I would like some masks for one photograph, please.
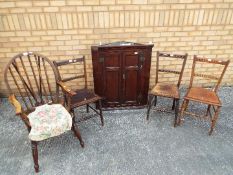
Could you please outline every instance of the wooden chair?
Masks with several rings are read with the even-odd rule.
[[[147,121],[149,118],[149,116],[152,105],[156,106],[157,102],[157,98],[158,96],[162,97],[171,98],[173,99],[173,103],[172,110],[176,109],[175,110],[175,116],[174,127],[176,126],[177,122],[179,107],[179,101],[180,97],[179,93],[179,89],[181,82],[183,74],[184,69],[186,62],[188,54],[176,54],[159,52],[158,50],[157,54],[156,73],[155,85],[149,93],[148,98]],[[160,69],[159,65],[162,58],[165,60],[167,59],[165,58],[180,60],[182,62],[180,70]],[[178,80],[176,84],[169,83],[165,83],[159,82],[159,72],[165,73],[169,73],[178,75]],[[167,111],[163,109],[162,111]]]
[[[206,118],[210,117],[211,123],[211,127],[209,133],[209,135],[211,135],[216,124],[220,110],[221,106],[221,102],[218,96],[217,92],[225,72],[229,64],[229,59],[228,61],[224,61],[212,59],[202,58],[195,55],[193,61],[192,71],[191,76],[189,87],[187,92],[185,96],[184,95],[184,100],[182,104],[180,117],[179,118],[179,125],[183,122],[184,118],[184,113],[188,114],[195,117]],[[205,115],[203,116],[198,115],[191,112],[186,111],[190,100],[191,101],[206,104],[208,105],[207,110]],[[220,68],[222,67],[222,71],[220,71],[220,73],[219,77],[215,75],[211,74],[205,74],[196,72],[197,68],[198,70],[197,63],[207,66],[212,64],[213,65],[219,65],[219,69]],[[211,88],[213,89],[207,89],[202,87],[198,87],[193,85],[194,79],[196,77],[200,77],[205,79],[209,79],[215,81],[216,84]],[[214,116],[212,116],[211,111],[211,106],[214,112]]]
[[[87,113],[89,112],[89,108],[90,108],[94,111],[100,116],[102,126],[104,125],[104,121],[102,113],[102,104],[101,102],[102,98],[96,94],[95,95],[94,91],[87,88],[87,81],[86,66],[85,57],[83,56],[79,58],[69,59],[70,60],[55,61],[53,62],[58,71],[58,73],[59,81],[57,82],[59,85],[63,90],[68,110],[75,116],[75,114],[74,109],[78,107],[86,105],[86,109]],[[65,69],[66,68],[64,67],[69,65],[75,65],[78,67],[74,68],[73,68],[76,74],[71,73],[71,75],[67,76],[64,79],[61,74],[61,71]],[[84,87],[79,87],[74,89],[69,88],[67,82],[71,82],[73,80],[80,80],[80,78],[82,83],[84,80]],[[96,103],[98,102],[99,103],[95,105],[98,105],[99,111],[98,111],[89,104],[92,103]],[[85,120],[91,118],[91,116],[78,120],[80,121]]]
[[[16,110],[16,114],[22,119],[27,128],[29,132],[29,137],[31,141],[31,145],[35,171],[39,172],[38,155],[37,144],[41,141],[51,137],[56,136],[61,134],[67,130],[72,129],[74,133],[79,140],[82,147],[84,147],[84,144],[77,126],[68,111],[60,104],[59,95],[59,88],[56,84],[56,80],[58,79],[58,74],[52,62],[47,58],[39,54],[31,52],[26,52],[17,55],[10,60],[5,69],[4,73],[5,83],[10,94],[9,101],[14,105]]]

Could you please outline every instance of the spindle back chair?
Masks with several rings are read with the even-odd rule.
[[[179,93],[179,89],[181,82],[184,70],[184,69],[187,59],[188,54],[177,54],[161,52],[158,51],[157,53],[156,72],[155,85],[150,92],[148,96],[148,103],[147,116],[147,120],[149,119],[149,115],[152,105],[156,106],[157,102],[157,96],[171,98],[173,99],[172,111],[173,110],[175,109],[175,115],[174,126],[176,126],[177,122],[179,107],[179,100],[180,96]],[[167,59],[165,58],[180,60],[180,66],[179,70],[170,69],[166,68],[160,68],[160,62],[162,61]],[[177,83],[174,84],[170,82],[166,83],[162,82],[159,81],[159,73],[165,73],[178,75],[178,78]],[[168,111],[164,109],[161,110],[169,112]]]
[[[29,133],[31,130],[31,124],[28,116],[31,112],[32,114],[38,106],[42,106],[44,104],[53,104],[60,103],[59,92],[59,88],[56,83],[56,80],[58,80],[58,74],[56,69],[53,64],[49,59],[44,56],[37,53],[29,52],[25,52],[17,55],[12,58],[6,66],[4,73],[5,83],[10,95],[9,100],[15,107],[16,111],[16,115],[20,116],[27,128]],[[36,172],[40,171],[39,170],[38,159],[38,154],[37,147],[38,141],[31,140],[32,153],[34,162],[34,167]],[[75,127],[73,121],[72,125],[72,129],[79,140],[82,147],[84,146],[81,136],[77,127]]]
[[[29,52],[24,52],[26,53],[19,54],[12,58],[12,59],[7,65],[5,71],[5,82],[8,90],[11,94],[15,94],[21,97],[22,105],[22,111],[29,111],[37,106],[47,103],[51,102],[52,103],[58,103],[59,91],[58,86],[55,85],[55,81],[58,77],[54,67],[52,63],[45,57],[41,55],[35,53]]]
[[[96,94],[95,94],[93,90],[87,88],[87,82],[86,61],[84,56],[81,56],[83,57],[65,60],[55,61],[53,62],[58,72],[59,81],[57,82],[59,85],[63,90],[67,108],[75,117],[75,113],[74,109],[81,106],[86,105],[86,109],[88,113],[90,108],[100,116],[102,127],[104,124],[104,120],[102,114],[102,104],[101,102],[102,98]],[[69,65],[73,65],[74,67],[76,66],[75,70],[72,70],[76,73],[67,74],[69,75],[67,77],[63,77],[62,70],[67,72],[68,68],[64,67]],[[77,83],[75,88],[71,88],[68,84],[70,82],[74,80],[80,80],[79,82],[75,82]],[[90,105],[90,103],[94,103],[98,104],[99,111],[98,111]],[[81,118],[77,121],[80,121],[88,119],[93,116],[86,116],[88,117]],[[80,86],[78,86],[78,83],[82,83],[84,80],[84,87]]]
[[[188,114],[195,117],[202,118],[204,119],[209,118],[211,122],[211,127],[209,133],[209,135],[211,135],[216,124],[220,110],[220,109],[222,105],[217,93],[218,90],[221,82],[228,66],[230,61],[229,60],[225,61],[219,60],[200,57],[194,55],[192,69],[190,82],[188,90],[185,96],[184,95],[184,100],[182,104],[180,117],[179,118],[179,124],[181,124],[184,120],[184,114]],[[187,110],[189,102],[189,101],[193,101],[199,103],[206,104],[207,106],[207,110],[205,115],[199,115],[192,112],[188,112]],[[218,68],[223,70],[219,71],[219,76],[216,75],[208,74],[207,75],[208,71],[205,73],[200,72],[197,70],[201,68],[196,66],[198,63],[204,65],[218,65]],[[206,88],[194,85],[194,79],[198,77],[200,77],[204,79],[214,80],[215,82],[212,86],[211,88]],[[211,114],[211,106],[214,112],[214,115]]]

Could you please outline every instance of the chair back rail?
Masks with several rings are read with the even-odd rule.
[[[58,79],[58,74],[53,64],[49,59],[44,56],[37,53],[31,52],[24,52],[26,53],[21,53],[13,57],[10,61],[5,68],[4,75],[5,79],[5,83],[10,94],[16,94],[22,98],[17,98],[22,101],[23,107],[23,111],[30,110],[35,107],[39,105],[51,102],[55,103],[58,102],[58,98],[59,92],[58,86],[56,84],[56,79]],[[51,81],[54,80],[54,82]]]
[[[80,57],[82,58],[75,58],[67,60],[53,61],[54,64],[57,70],[58,74],[59,80],[63,82],[66,82],[77,79],[84,78],[85,84],[85,88],[87,88],[87,78],[86,67],[86,63],[85,56]],[[64,78],[62,78],[61,74],[61,70],[63,66],[67,65],[71,65],[69,64],[83,64],[83,74],[81,75],[72,75],[68,77]]]
[[[188,54],[187,53],[185,54],[176,54],[168,53],[157,51],[157,55],[156,70],[156,81],[155,79],[156,84],[157,84],[159,80],[158,75],[159,77],[159,72],[167,73],[171,73],[179,75],[178,81],[177,84],[178,88],[180,86],[184,70],[184,69],[187,59]],[[176,70],[164,69],[160,69],[159,66],[161,57],[166,57],[180,59],[182,60],[182,65],[181,70]]]
[[[190,89],[193,85],[194,77],[201,77],[205,79],[215,80],[216,82],[214,87],[213,88],[213,89],[216,93],[221,83],[223,77],[230,62],[230,60],[225,61],[221,60],[207,58],[201,57],[197,57],[199,56],[194,55],[192,69],[190,82],[189,87]],[[220,72],[220,76],[204,74],[205,73],[198,73],[197,70],[196,65],[198,62],[204,64],[210,64],[219,65],[219,69],[221,67],[223,67],[222,71]]]

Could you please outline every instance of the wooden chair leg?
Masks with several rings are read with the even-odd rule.
[[[99,102],[99,106],[100,116],[102,126],[104,126],[104,119],[102,113],[102,104],[101,100],[97,101]]]
[[[84,143],[82,139],[81,134],[78,128],[78,126],[75,126],[75,118],[73,115],[72,122],[72,130],[77,138],[79,139],[81,147],[84,148]]]
[[[86,112],[89,113],[89,105],[87,103],[86,108]]]
[[[216,124],[219,114],[220,110],[220,106],[218,106],[216,110],[213,118],[211,122],[211,127],[209,133],[209,135],[211,135]]]
[[[34,168],[36,173],[39,172],[38,156],[37,142],[33,141],[31,141],[32,157],[33,155],[34,164]]]
[[[183,123],[184,117],[184,112],[187,108],[188,103],[187,105],[188,101],[188,100],[184,99],[181,107],[181,110],[178,122],[178,125],[181,125]]]
[[[154,105],[156,108],[157,102],[157,96],[154,96]]]
[[[152,106],[154,97],[153,95],[148,95],[148,99],[147,110],[147,115],[146,119],[149,120],[149,116],[150,110]]]
[[[72,108],[69,112],[72,114],[72,118],[76,117],[75,116],[74,108],[73,110]]]
[[[172,111],[173,109],[174,111],[176,104],[176,99],[173,99]]]
[[[187,109],[189,104],[189,100],[186,100],[186,102],[184,110],[185,112]]]
[[[208,116],[208,113],[209,115],[211,105],[208,105],[206,113],[206,116]]]
[[[175,116],[174,127],[176,127],[177,123],[177,121],[179,113],[179,99],[175,99]]]

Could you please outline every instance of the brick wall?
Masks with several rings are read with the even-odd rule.
[[[6,93],[6,89],[3,80],[3,72],[4,67],[11,57],[20,52],[27,51],[36,51],[47,56],[51,59],[56,59],[69,58],[78,55],[84,55],[87,57],[88,69],[88,86],[93,87],[91,55],[90,46],[96,44],[123,40],[144,43],[153,42],[155,46],[153,48],[150,86],[154,85],[156,57],[156,50],[167,51],[187,52],[189,55],[182,84],[187,84],[190,77],[190,71],[192,60],[194,54],[200,55],[212,58],[227,59],[233,60],[233,0],[49,0],[51,1],[39,0],[28,1],[14,0],[10,1],[0,0],[0,91],[2,95]],[[233,67],[231,63],[223,80],[223,85],[233,85]],[[207,67],[202,67],[202,71],[206,71]],[[172,80],[172,77],[167,76],[167,80]],[[217,72],[214,68],[212,73]],[[207,82],[202,82],[205,86]]]

